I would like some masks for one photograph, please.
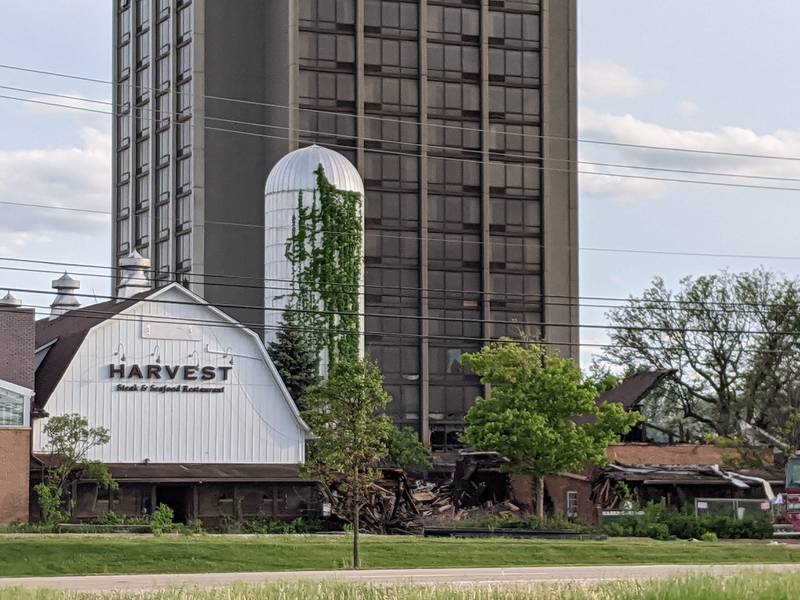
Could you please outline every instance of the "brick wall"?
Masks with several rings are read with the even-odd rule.
[[[27,522],[29,513],[31,429],[0,428],[0,526],[18,522]],[[11,309],[0,306],[0,379],[33,390],[34,384],[35,318],[33,311],[28,309]]]
[[[29,502],[30,438],[32,432],[28,429],[0,429],[0,488],[0,526],[28,521]]]
[[[551,476],[545,477],[545,504],[547,513],[553,515],[559,514],[566,515],[567,503],[567,491],[575,491],[578,495],[578,521],[585,524],[597,524],[597,511],[591,500],[592,485],[590,476],[586,481],[581,478],[566,475],[564,476]],[[536,488],[529,476],[515,475],[511,479],[513,502],[524,510],[535,511]]]
[[[0,307],[0,379],[30,389],[34,388],[35,319],[33,310],[27,309],[11,309]]]
[[[545,478],[545,486],[546,492],[552,502],[554,514],[567,515],[567,491],[577,492],[577,521],[586,524],[597,524],[597,512],[591,500],[592,487],[591,482],[573,478],[568,476],[554,476]]]

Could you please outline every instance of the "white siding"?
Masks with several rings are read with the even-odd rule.
[[[234,327],[216,311],[205,305],[180,305],[143,301],[91,330],[45,407],[50,416],[76,412],[86,417],[92,426],[105,426],[111,431],[111,443],[93,452],[91,458],[108,463],[139,463],[147,459],[153,463],[299,464],[303,462],[306,431],[260,346],[261,342],[247,331]],[[109,378],[108,365],[120,362],[114,355],[121,343],[128,365],[155,363],[157,349],[163,365],[197,365],[224,366],[228,366],[230,358],[223,356],[227,349],[235,361],[224,391],[218,394],[138,392],[122,392],[114,389],[121,380]],[[143,322],[149,317],[202,320],[200,340],[143,339]],[[191,302],[191,297],[179,288],[171,287],[157,295],[156,300]],[[42,427],[45,420],[39,419],[34,426],[34,452],[43,451]],[[177,380],[173,383],[218,386],[221,382],[186,382]]]

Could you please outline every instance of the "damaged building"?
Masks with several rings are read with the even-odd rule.
[[[757,510],[769,510],[769,504],[785,483],[782,471],[774,465],[772,452],[765,448],[758,461],[758,468],[743,468],[739,450],[704,444],[681,442],[681,436],[645,419],[630,431],[620,443],[610,446],[607,451],[608,465],[604,467],[588,467],[579,473],[570,473],[545,478],[545,509],[548,514],[561,514],[573,521],[596,525],[605,517],[635,505],[642,506],[663,500],[667,505],[679,509],[691,509],[696,506],[707,507],[716,502],[734,507],[733,500],[743,500],[742,505]],[[628,411],[640,411],[645,401],[665,380],[673,375],[672,371],[661,370],[635,374],[598,398],[599,405],[608,402],[619,403]],[[529,478],[514,476],[512,480],[514,502],[526,509],[535,505],[535,492]],[[577,419],[578,424],[587,423],[586,418]]]

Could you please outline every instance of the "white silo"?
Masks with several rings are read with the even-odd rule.
[[[291,287],[292,271],[290,262],[286,257],[286,244],[292,233],[292,220],[297,211],[299,194],[303,193],[303,205],[311,207],[317,186],[315,173],[321,165],[329,182],[339,190],[347,192],[358,192],[361,196],[361,220],[363,229],[364,184],[356,168],[347,158],[332,150],[316,145],[312,145],[289,153],[278,162],[268,176],[265,188],[265,338],[267,344],[274,340],[288,298],[275,297],[288,294]],[[359,290],[359,313],[364,313],[364,299],[363,290]],[[362,284],[363,280],[363,246],[362,242]],[[363,316],[360,320],[363,332]],[[363,354],[363,335],[361,348]]]

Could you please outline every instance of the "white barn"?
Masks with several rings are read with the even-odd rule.
[[[139,291],[142,282],[132,281],[126,289],[131,297],[81,308],[54,306],[52,317],[36,322],[36,392],[33,416],[33,470],[47,462],[48,441],[42,429],[51,416],[76,413],[88,419],[91,426],[103,426],[111,432],[111,443],[93,450],[90,458],[106,462],[121,485],[118,493],[109,495],[89,482],[74,490],[77,520],[92,518],[108,509],[125,515],[149,512],[162,501],[171,505],[179,519],[200,518],[207,521],[267,513],[281,518],[306,514],[313,509],[316,484],[299,478],[298,469],[304,460],[305,444],[310,434],[258,335],[177,283],[160,289]]]

